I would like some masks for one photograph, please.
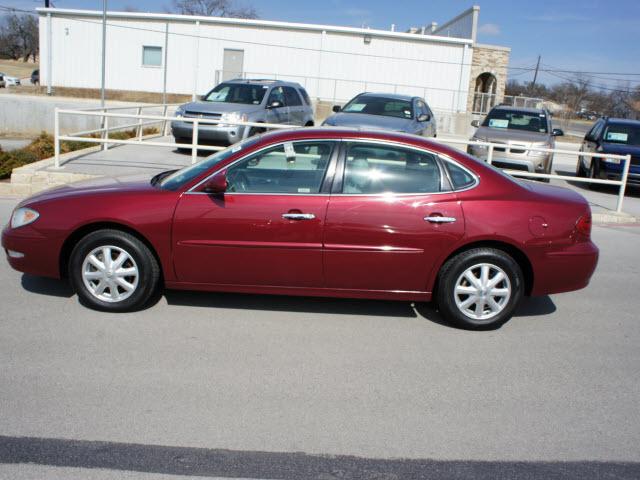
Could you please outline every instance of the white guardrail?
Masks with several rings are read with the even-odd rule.
[[[274,129],[301,128],[291,125],[249,122],[234,122],[208,119],[170,116],[166,114],[168,107],[177,105],[159,104],[133,107],[129,106],[87,109],[81,110],[56,109],[54,126],[55,168],[61,168],[60,157],[60,142],[64,140],[103,144],[103,149],[107,150],[111,144],[138,145],[191,149],[191,158],[192,164],[197,162],[197,150],[218,151],[227,147],[198,144],[198,126],[202,124],[213,125],[219,124],[244,126]],[[578,157],[605,158],[625,162],[620,180],[614,180],[553,174],[537,173],[519,170],[503,169],[505,173],[519,177],[564,180],[574,182],[619,186],[616,211],[621,213],[631,161],[631,155],[619,155],[537,147],[525,147],[528,152],[533,151],[543,153],[574,155]],[[160,142],[143,139],[143,132],[145,125],[162,125],[157,136],[168,136],[170,122],[174,120],[193,123],[192,144],[180,144],[172,142]],[[101,118],[101,128],[77,132],[60,136],[60,115],[77,115]],[[509,148],[503,144],[498,144],[487,142],[467,140],[437,138],[433,140],[445,144],[487,147],[486,162],[492,165],[495,148]],[[108,132],[136,128],[135,139],[120,139],[110,138]],[[121,118],[137,120],[134,123],[109,127],[109,118]],[[163,115],[142,114],[142,108],[163,108]],[[122,113],[111,113],[112,110],[126,110],[136,109],[136,114]],[[102,134],[100,138],[85,136],[98,133]]]

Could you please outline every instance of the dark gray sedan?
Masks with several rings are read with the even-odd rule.
[[[337,105],[333,107],[334,114],[324,120],[323,125],[390,130],[423,136],[436,137],[436,120],[426,101],[421,98],[395,94],[388,94],[362,93],[351,100],[342,108]]]

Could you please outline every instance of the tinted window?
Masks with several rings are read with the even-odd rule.
[[[329,162],[334,143],[323,141],[311,141],[309,142],[287,142],[260,152],[240,161],[229,168],[227,174],[228,192],[259,193],[275,193],[312,194],[319,193]]]
[[[455,190],[466,188],[474,184],[475,180],[473,176],[465,170],[458,165],[452,162],[447,161],[446,163],[449,173],[451,181]]]
[[[280,102],[282,106],[286,105],[284,92],[282,87],[276,87],[271,90],[267,103],[267,105],[271,105],[272,103],[276,101]]]
[[[547,117],[544,112],[538,113],[529,113],[516,110],[510,110],[501,108],[491,110],[485,119],[482,125],[488,127],[499,129],[522,130],[543,133],[548,133],[547,121]]]
[[[343,193],[352,194],[375,194],[388,192],[397,193],[431,193],[441,191],[441,175],[435,156],[426,152],[419,152],[414,150],[370,144],[353,143],[348,147],[343,184]]]
[[[604,142],[628,145],[640,145],[640,125],[609,123],[604,131],[603,140]]]
[[[284,87],[284,92],[287,106],[297,106],[302,105],[302,103],[298,94],[295,90],[294,88],[288,87]]]
[[[301,88],[299,91],[303,98],[305,103],[308,105],[311,105],[311,100],[308,94],[305,89]]]
[[[250,104],[260,105],[267,89],[264,85],[256,85],[240,84],[224,83],[217,86],[204,97],[204,101],[211,102],[227,103]]]
[[[371,95],[359,95],[343,107],[342,111],[348,113],[359,113],[395,117],[408,119],[413,118],[413,109],[410,101],[402,100]]]

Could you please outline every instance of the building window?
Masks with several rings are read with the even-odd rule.
[[[162,67],[162,47],[152,46],[143,46],[142,58],[142,62],[143,66]]]

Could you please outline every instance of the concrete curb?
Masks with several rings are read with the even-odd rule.
[[[623,212],[619,213],[611,211],[613,212],[601,213],[592,213],[592,220],[593,224],[601,225],[606,224],[636,224],[640,222],[639,218]]]

